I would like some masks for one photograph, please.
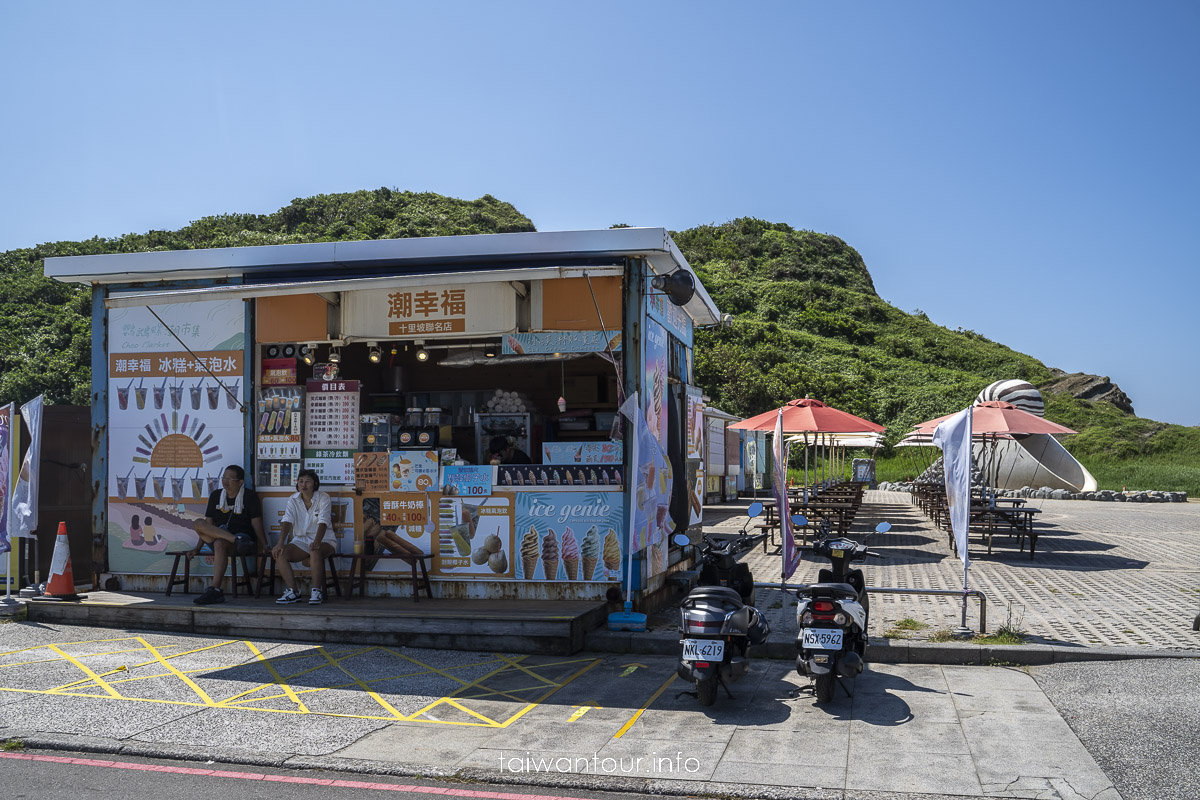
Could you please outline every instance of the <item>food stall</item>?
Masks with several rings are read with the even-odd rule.
[[[700,415],[692,413],[692,328],[718,322],[717,310],[664,229],[628,229],[366,241],[46,259],[46,276],[90,285],[93,293],[93,461],[99,484],[93,512],[108,571],[130,589],[160,589],[171,566],[165,552],[195,542],[192,528],[228,464],[240,465],[263,500],[265,527],[272,542],[300,469],[315,469],[333,501],[332,541],[340,554],[375,553],[390,536],[429,554],[435,597],[601,599],[631,566],[634,591],[647,587],[669,565],[669,533],[697,522],[703,484],[698,448]],[[384,559],[372,565],[368,593],[387,596],[408,592],[404,562]],[[505,445],[502,463],[491,451],[497,438]]]

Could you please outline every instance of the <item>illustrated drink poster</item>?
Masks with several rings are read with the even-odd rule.
[[[506,493],[483,498],[469,498],[441,496],[438,503],[438,534],[439,544],[434,564],[435,574],[466,578],[510,579],[514,575],[513,550],[513,522],[514,494]]]
[[[514,551],[516,558],[516,579],[528,580],[573,581],[621,581],[625,562],[625,510],[623,494],[614,492],[550,492],[524,491],[516,493],[516,523]]]
[[[167,573],[172,565],[166,550],[195,544],[193,521],[203,515],[209,494],[219,488],[220,474],[229,463],[245,467],[243,397],[245,390],[245,309],[242,301],[211,301],[160,306],[154,309],[161,321],[145,307],[117,308],[109,311],[108,527],[109,567],[114,572]]]
[[[665,329],[654,320],[647,319],[646,324],[645,353],[645,419],[654,437],[665,446],[667,425],[667,405],[668,337]]]
[[[388,473],[389,487],[392,491],[415,492],[435,491],[438,485],[439,467],[439,459],[438,452],[434,450],[404,450],[390,452],[388,461],[389,467]]]

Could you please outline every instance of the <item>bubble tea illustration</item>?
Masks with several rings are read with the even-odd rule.
[[[194,410],[199,410],[201,403],[201,394],[203,381],[202,379],[193,386],[189,387],[189,391],[191,407]]]
[[[136,493],[139,499],[145,499],[147,483],[150,477],[151,473],[147,472],[145,476],[134,476]]]
[[[137,409],[141,410],[145,408],[146,400],[146,389],[142,384],[144,379],[139,379],[139,385],[135,390],[135,400]]]
[[[125,410],[128,408],[129,394],[134,381],[132,379],[126,387],[118,387],[118,402],[120,410]]]
[[[209,409],[213,410],[217,409],[221,391],[221,388],[218,384],[213,386],[205,386],[206,389]]]
[[[180,384],[176,386],[174,385],[169,388],[171,406],[173,410],[178,410],[182,407],[184,385]]]
[[[152,387],[153,393],[154,408],[157,410],[162,410],[166,394],[167,379],[164,379],[162,386],[156,386]]]
[[[226,394],[227,409],[236,409],[238,406],[237,394],[240,383],[240,379],[234,381],[227,391]]]
[[[130,477],[133,471],[133,467],[126,476],[118,476],[117,481],[118,495],[121,499],[128,497],[129,483]]]

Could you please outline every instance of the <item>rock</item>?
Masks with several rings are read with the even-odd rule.
[[[1048,384],[1040,387],[1043,393],[1067,393],[1084,400],[1109,402],[1124,412],[1132,415],[1134,412],[1131,400],[1117,385],[1112,383],[1108,376],[1103,377],[1081,373],[1074,373],[1060,377]]]
[[[1127,502],[1126,496],[1122,493],[1115,493],[1111,499],[1116,502]]]

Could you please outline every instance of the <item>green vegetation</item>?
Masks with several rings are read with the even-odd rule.
[[[889,427],[876,472],[881,480],[897,480],[916,473],[920,454],[890,449],[915,423],[963,408],[989,382],[1017,377],[1044,386],[1055,377],[1045,364],[968,330],[951,330],[931,322],[923,312],[905,313],[879,298],[861,255],[840,238],[744,217],[721,225],[705,225],[672,234],[721,310],[734,314],[733,326],[696,332],[695,377],[716,406],[735,414],[751,416],[806,394]],[[89,290],[48,280],[42,274],[42,259],[54,256],[384,238],[533,231],[533,223],[509,204],[487,195],[472,201],[384,188],[298,199],[271,214],[227,214],[202,218],[177,231],[159,231],[78,242],[54,242],[0,254],[0,403],[23,402],[43,391],[50,403],[90,404],[91,299]],[[1060,394],[1047,396],[1047,416],[1080,432],[1064,439],[1064,445],[1090,468],[1104,488],[1149,488],[1200,493],[1200,430],[1135,418],[1104,402],[1089,402]]]
[[[535,231],[532,222],[509,204],[487,195],[471,202],[432,194],[382,189],[299,199],[269,215],[229,214],[202,218],[179,230],[130,234],[114,239],[95,238],[81,242],[61,241],[0,253],[0,404],[24,402],[43,392],[49,403],[90,405],[91,301],[90,290],[44,278],[42,261],[46,257],[389,238]]]
[[[0,750],[7,752],[19,751],[25,749],[25,744],[22,740],[14,738],[0,741]]]
[[[919,474],[930,459],[923,454],[890,448],[916,423],[961,409],[973,401],[981,389],[996,380],[1018,378],[1042,387],[1054,379],[1047,365],[968,330],[951,330],[934,324],[922,312],[906,313],[879,299],[860,255],[839,238],[746,218],[719,225],[701,226],[672,235],[720,309],[735,315],[733,326],[697,332],[696,380],[721,410],[747,417],[806,395],[887,426],[886,445],[878,459],[877,478],[894,481]],[[1065,394],[1049,394],[1046,417],[1080,432],[1061,441],[1091,470],[1103,488],[1181,490],[1200,496],[1200,430],[1134,417],[1105,402],[1090,402]]]
[[[926,623],[910,617],[907,617],[892,624],[883,634],[885,638],[909,638],[912,634],[924,630],[930,626]]]

